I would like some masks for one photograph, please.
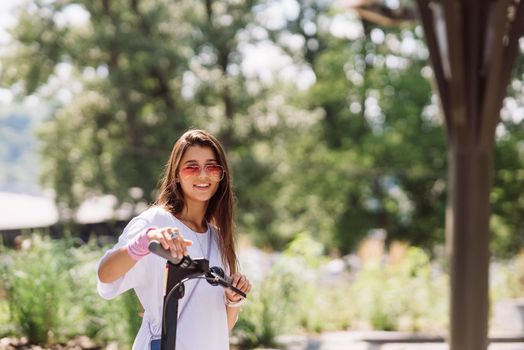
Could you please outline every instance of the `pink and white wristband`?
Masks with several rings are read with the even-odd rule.
[[[149,240],[147,233],[151,230],[156,229],[156,227],[148,227],[136,236],[132,241],[128,243],[127,247],[127,251],[129,255],[133,260],[137,261],[150,253],[149,248],[148,250]]]

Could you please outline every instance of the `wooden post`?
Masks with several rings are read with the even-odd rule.
[[[448,186],[448,208],[446,218],[448,250],[450,259],[451,292],[450,297],[450,350],[487,350],[489,295],[489,217],[490,213],[489,196],[492,178],[491,173],[493,158],[491,149],[487,150],[472,146],[465,146],[458,144],[452,144],[449,151]]]

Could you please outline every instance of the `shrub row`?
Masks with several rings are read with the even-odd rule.
[[[3,248],[0,257],[0,278],[4,304],[7,304],[10,324],[0,336],[25,336],[30,343],[45,345],[64,342],[78,335],[86,335],[100,343],[116,341],[123,347],[129,347],[138,329],[140,322],[138,314],[139,308],[136,298],[132,293],[127,293],[111,302],[101,299],[96,292],[96,265],[103,251],[93,243],[76,246],[72,239],[54,240],[37,235],[25,240],[22,249],[16,251]]]
[[[244,264],[243,271],[252,278],[254,289],[240,315],[234,334],[241,347],[275,346],[278,334],[303,332],[307,333],[360,328],[388,330],[425,331],[442,331],[446,328],[448,299],[448,278],[439,265],[431,261],[422,250],[411,247],[401,262],[369,261],[356,271],[342,269],[335,275],[327,269],[328,261],[323,254],[323,248],[306,234],[300,234],[282,254],[275,254],[269,268],[263,274],[259,264]],[[73,239],[52,240],[36,234],[26,240],[21,250],[0,249],[0,337],[9,336],[26,337],[31,343],[45,345],[64,342],[80,335],[86,335],[102,346],[114,342],[121,348],[129,348],[140,325],[140,308],[134,293],[129,292],[110,302],[104,300],[96,294],[96,264],[105,249],[93,243],[76,245]],[[508,264],[499,264],[493,294],[493,298],[522,297],[523,270],[516,260]]]

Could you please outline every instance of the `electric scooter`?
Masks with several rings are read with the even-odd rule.
[[[188,256],[185,256],[181,259],[177,259],[172,256],[169,250],[165,250],[158,241],[153,240],[149,243],[148,247],[151,252],[166,259],[166,284],[163,303],[162,329],[160,342],[151,345],[151,350],[157,350],[153,347],[158,347],[158,343],[160,343],[160,350],[176,350],[176,339],[178,308],[179,300],[184,296],[185,290],[184,282],[194,279],[204,279],[213,286],[220,286],[230,289],[246,299],[246,294],[232,285],[232,281],[231,277],[226,275],[221,267],[215,266],[209,267],[209,261],[203,258],[197,259],[192,259]]]

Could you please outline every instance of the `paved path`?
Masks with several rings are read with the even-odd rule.
[[[331,333],[325,333],[316,337],[298,336],[282,336],[278,338],[285,350],[448,350],[449,348],[442,336],[432,335],[414,335],[409,333],[395,332],[335,332]],[[524,350],[524,333],[493,335],[494,342],[491,343],[487,350]]]

